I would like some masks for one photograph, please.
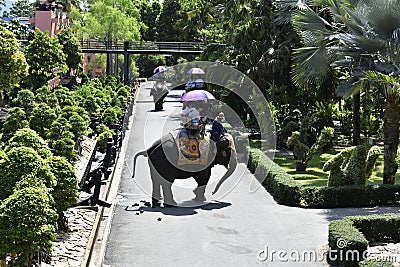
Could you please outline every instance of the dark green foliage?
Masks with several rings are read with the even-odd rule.
[[[341,220],[337,220],[330,223],[329,228],[329,243],[330,249],[339,250],[337,246],[339,240],[346,240],[346,246],[342,248],[342,252],[345,256],[347,251],[352,250],[357,250],[359,255],[363,255],[364,251],[366,251],[369,242],[394,242],[396,243],[400,241],[400,214],[385,214],[381,215],[359,216],[352,216],[346,217]],[[379,267],[394,266],[389,262],[369,260],[361,262],[358,265],[357,261],[345,261],[335,260],[335,266],[365,266],[367,267],[372,266]],[[363,260],[360,256],[359,261]]]
[[[371,176],[376,162],[378,158],[381,154],[382,153],[380,148],[377,146],[373,146],[369,149],[366,162],[366,166],[365,179],[368,180]]]
[[[249,155],[248,167],[250,171],[254,173],[258,165],[260,165],[255,174],[256,178],[263,183],[266,188],[273,196],[276,201],[280,204],[292,206],[296,206],[320,208],[354,207],[395,204],[400,203],[400,185],[361,186],[323,187],[306,187],[302,186],[297,182],[288,174],[283,171],[278,165],[273,162],[263,153],[258,149],[250,148]]]
[[[28,122],[26,119],[26,114],[23,109],[22,109],[18,107],[15,107],[10,109],[6,121],[3,126],[2,131],[3,134],[0,140],[6,143],[7,143],[12,136],[20,129],[28,127]]]
[[[293,149],[293,154],[295,159],[298,159],[304,162],[306,161],[307,153],[309,149],[309,147],[304,144],[300,141],[300,132],[296,131],[294,131],[287,141],[287,146],[289,149]]]
[[[18,257],[15,263],[18,266],[25,266],[30,265],[30,256],[34,253],[41,251],[50,251],[56,236],[56,229],[57,214],[50,207],[51,201],[46,191],[39,187],[28,187],[17,191],[0,204],[0,237],[0,255],[5,255],[12,252],[16,253]]]
[[[68,68],[65,62],[66,56],[62,50],[62,46],[55,37],[50,37],[48,33],[42,32],[39,30],[35,30],[35,39],[26,46],[24,51],[27,62],[29,66],[29,75],[26,81],[27,87],[35,89],[39,88],[47,84],[47,81],[55,77],[61,73],[65,73]],[[59,74],[54,74],[53,71],[57,67],[60,69]]]
[[[164,65],[166,64],[165,57],[161,55],[146,55],[145,54],[134,57],[135,62],[137,66],[140,66],[139,71],[139,76],[142,77],[151,77],[154,75],[153,70],[158,66]]]
[[[50,147],[54,155],[59,156],[63,156],[71,162],[75,160],[77,156],[74,147],[75,143],[73,140],[75,135],[71,131],[72,128],[68,120],[62,117],[60,117],[52,123],[50,128],[46,136]]]
[[[101,117],[105,125],[107,125],[109,127],[113,125],[117,122],[117,115],[116,111],[112,108],[111,107],[106,109],[105,110],[102,115],[102,117]]]
[[[62,46],[62,50],[66,56],[66,63],[69,69],[69,71],[73,70],[77,70],[81,68],[82,66],[83,57],[79,43],[78,39],[68,30],[63,30],[56,35],[59,41]]]
[[[333,221],[329,226],[329,234],[328,239],[329,245],[331,252],[328,257],[328,261],[333,261],[340,266],[358,266],[358,262],[365,259],[362,258],[363,252],[367,249],[368,245],[368,240],[364,237],[363,233],[358,230],[354,225],[353,221],[348,219],[344,219],[342,220]],[[351,254],[347,253],[347,258],[346,255],[346,251],[356,252],[355,254]],[[339,255],[343,255],[342,257]]]
[[[27,117],[29,117],[29,116],[33,109],[35,105],[35,96],[33,92],[29,90],[24,89],[24,90],[19,91],[16,98],[13,100],[13,104],[21,108],[25,111]]]
[[[367,153],[364,145],[360,145],[355,147],[355,148],[351,154],[349,161],[344,170],[344,174],[346,178],[346,180],[350,182],[350,185],[354,184],[355,185],[365,185],[365,179],[366,163]]]
[[[346,148],[326,162],[323,167],[323,171],[330,171],[330,173],[328,177],[328,186],[339,186],[350,185],[350,182],[346,180],[346,177],[344,173],[344,168],[347,164],[351,154],[355,147],[349,147],[351,148]]]
[[[364,185],[366,180],[371,176],[375,163],[380,153],[379,147],[374,146],[368,151],[368,156],[364,145],[358,145],[360,146],[346,148],[326,162],[323,167],[323,171],[330,171],[328,179],[328,186],[335,186],[358,185]]]
[[[45,137],[46,137],[46,133],[54,121],[56,120],[57,116],[55,112],[50,106],[45,103],[41,103],[37,105],[36,105],[33,110],[31,115],[29,118],[29,124],[30,128],[36,131],[40,136]]]
[[[321,132],[316,141],[311,147],[307,154],[306,162],[308,162],[313,157],[317,154],[321,152],[326,145],[332,141],[334,134],[334,129],[330,127],[324,127],[321,131]]]
[[[21,147],[29,147],[34,149],[38,154],[41,158],[45,159],[53,155],[50,150],[50,149],[47,144],[42,137],[41,137],[33,130],[28,128],[24,128],[19,130],[18,130],[10,140],[8,146],[6,146],[5,151],[6,152],[12,149],[12,148]]]
[[[249,148],[249,156],[248,167],[251,172],[255,174],[256,178],[261,182],[273,196],[276,201],[281,204],[292,206],[298,206],[300,203],[300,191],[301,185],[297,182],[289,175],[282,170],[278,165],[270,160],[261,150],[257,149]]]
[[[298,123],[293,121],[290,121],[282,127],[278,132],[278,137],[277,135],[278,140],[276,141],[279,143],[279,147],[282,148],[288,147],[287,146],[287,142],[288,138],[292,135],[293,132],[298,131],[299,127]]]
[[[78,202],[78,187],[78,178],[75,172],[74,168],[66,159],[62,157],[54,156],[46,160],[49,166],[57,181],[57,185],[53,188],[52,195],[55,202],[55,206],[57,213],[61,215],[65,211],[71,206]]]

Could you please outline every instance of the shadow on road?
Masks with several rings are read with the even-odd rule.
[[[148,212],[157,212],[161,213],[165,215],[178,216],[183,216],[194,215],[198,213],[196,210],[204,210],[208,211],[221,209],[224,208],[231,206],[231,203],[215,201],[215,202],[204,204],[203,205],[187,207],[188,206],[179,207],[181,206],[175,207],[168,207],[166,208],[162,207],[150,208],[152,207],[143,206],[132,208],[128,206],[125,209],[125,211],[132,212],[137,212],[141,213]],[[185,205],[185,203],[181,203],[180,205]]]

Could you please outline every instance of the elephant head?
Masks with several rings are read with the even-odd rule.
[[[227,180],[228,176],[229,178],[235,170],[237,165],[237,158],[236,151],[232,135],[226,134],[220,140],[216,142],[216,147],[217,149],[214,164],[219,164],[225,166],[227,169],[227,171],[221,179],[220,179],[212,193],[214,195],[219,189],[223,182]]]

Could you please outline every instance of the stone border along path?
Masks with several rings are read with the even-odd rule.
[[[49,266],[64,267],[70,266],[72,267],[79,266],[83,267],[87,266],[91,266],[91,261],[96,258],[92,251],[96,249],[96,239],[99,234],[99,229],[101,225],[101,221],[104,220],[105,214],[109,214],[108,209],[101,206],[79,206],[70,208],[64,213],[68,223],[68,232],[59,231],[52,250],[49,264],[42,262],[41,266],[45,267]],[[85,173],[88,160],[89,161],[95,147],[95,141],[87,138],[82,143],[82,150],[80,160],[74,165],[80,182]],[[117,151],[116,162],[113,171],[108,180],[102,195],[102,192],[99,198],[109,200],[108,195],[112,184],[119,184],[119,182],[112,183],[115,171],[119,168],[121,168],[119,158],[124,159],[125,152],[123,149],[126,145],[121,147],[120,151]],[[129,123],[133,113],[132,110],[137,95],[135,91],[133,98],[134,102],[128,108],[127,119]],[[126,139],[122,141],[126,144]]]

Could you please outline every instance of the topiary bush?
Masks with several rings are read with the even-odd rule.
[[[10,140],[8,146],[4,147],[6,152],[13,148],[20,147],[29,147],[34,149],[39,155],[41,158],[45,159],[53,155],[50,149],[44,139],[38,135],[35,131],[29,128],[24,128],[19,130],[18,130]]]
[[[377,146],[373,146],[369,149],[367,157],[366,164],[365,180],[368,180],[372,175],[373,170],[375,166],[376,162],[378,158],[382,153],[381,149]]]
[[[293,155],[295,159],[298,159],[304,162],[306,161],[307,153],[307,152],[309,149],[309,147],[304,144],[300,141],[300,132],[296,131],[294,131],[287,141],[287,146],[289,149],[293,149]]]
[[[330,171],[328,178],[328,186],[341,186],[350,185],[351,183],[352,182],[346,180],[346,177],[344,173],[344,167],[346,166],[351,154],[355,147],[349,147],[351,148],[346,148],[326,162],[323,166],[323,171]]]
[[[98,143],[99,149],[100,151],[105,152],[109,138],[111,138],[113,136],[113,132],[109,130],[103,132],[96,138]]]
[[[51,201],[46,190],[40,187],[28,187],[16,191],[0,204],[0,255],[6,255],[14,252],[17,256],[10,265],[15,266],[31,266],[31,254],[43,251],[50,251],[56,237],[57,215],[55,211],[50,208]]]
[[[108,126],[109,127],[113,125],[117,122],[117,114],[115,110],[113,108],[109,107],[110,108],[105,109],[101,117],[102,121],[103,119],[104,124]]]
[[[20,129],[28,127],[29,123],[26,119],[26,114],[23,109],[22,109],[18,107],[14,107],[9,110],[7,119],[6,120],[2,128],[2,134],[1,141],[5,143],[7,143],[12,136]]]
[[[354,184],[355,185],[365,185],[366,162],[367,156],[367,152],[364,145],[359,145],[355,147],[355,148],[352,152],[349,161],[344,169],[344,174],[346,178],[346,180],[350,182],[350,185]]]
[[[2,200],[6,199],[10,195],[11,195],[17,183],[24,177],[31,174],[31,175],[36,176],[45,184],[47,188],[51,188],[56,185],[56,181],[53,174],[50,171],[49,167],[38,154],[34,149],[27,147],[17,147],[9,150],[4,158],[5,159],[0,159],[0,167],[2,171],[0,173],[0,199]]]
[[[49,166],[51,171],[54,175],[57,182],[57,185],[53,187],[52,195],[54,199],[56,211],[59,217],[59,225],[62,229],[66,230],[66,224],[64,219],[63,212],[73,205],[78,204],[79,191],[78,193],[79,185],[78,186],[79,181],[74,168],[64,157],[54,156],[47,159],[46,162]]]

